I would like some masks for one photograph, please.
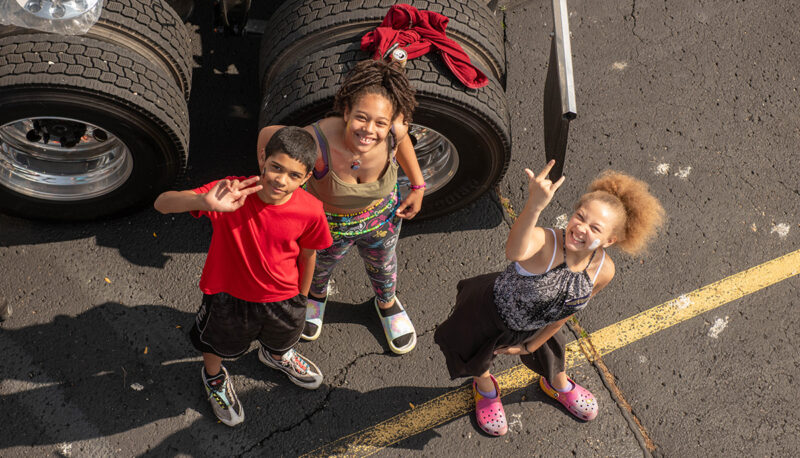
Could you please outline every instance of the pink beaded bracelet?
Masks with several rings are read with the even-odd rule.
[[[424,189],[426,188],[426,184],[424,181],[423,184],[419,185],[411,185],[408,187],[412,190]]]

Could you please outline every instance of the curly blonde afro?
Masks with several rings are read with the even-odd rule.
[[[650,193],[648,184],[640,180],[621,172],[610,170],[604,172],[591,182],[587,193],[582,196],[575,208],[577,208],[590,201],[598,200],[608,204],[616,211],[620,218],[615,231],[618,240],[616,244],[622,251],[633,255],[643,252],[646,248],[647,244],[655,235],[658,229],[663,223],[665,216],[664,210],[658,199]]]

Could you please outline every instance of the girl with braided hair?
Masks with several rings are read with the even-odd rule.
[[[541,389],[566,407],[569,412],[585,421],[594,419],[599,408],[593,394],[565,376],[565,339],[559,332],[566,321],[611,281],[615,272],[614,264],[605,251],[613,245],[630,254],[640,253],[663,220],[663,208],[644,182],[619,172],[605,172],[590,184],[589,191],[580,198],[566,227],[560,231],[537,226],[538,218],[564,180],[563,176],[554,183],[546,178],[555,161],[550,161],[538,175],[525,168],[529,181],[529,195],[523,210],[512,226],[506,244],[506,257],[511,262],[504,272],[488,274],[460,281],[457,286],[456,306],[450,317],[436,329],[434,338],[444,354],[451,378],[472,376],[477,422],[486,433],[499,436],[507,433],[507,424],[497,382],[489,371],[493,358],[499,354],[520,355],[523,364],[539,374]]]
[[[413,111],[416,106],[415,93],[400,65],[379,60],[367,60],[358,63],[347,76],[335,96],[333,114],[304,128],[316,138],[318,157],[307,190],[322,201],[334,241],[331,247],[317,252],[315,269],[308,301],[305,327],[302,336],[305,340],[316,340],[320,335],[330,279],[336,265],[353,245],[357,246],[375,293],[374,305],[390,348],[394,353],[405,354],[416,346],[416,333],[406,311],[396,296],[397,262],[395,251],[403,219],[412,219],[421,208],[425,185],[411,140],[407,134]],[[268,126],[261,130],[258,141],[259,163],[263,167],[263,147],[281,126]],[[397,184],[398,164],[409,178],[411,190],[407,196],[400,196]]]

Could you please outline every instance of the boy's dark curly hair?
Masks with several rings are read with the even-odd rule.
[[[307,173],[313,169],[317,156],[317,148],[316,143],[312,135],[302,128],[294,126],[284,126],[274,133],[265,147],[265,160],[276,153],[284,153],[305,166]]]
[[[345,109],[351,109],[359,98],[367,94],[376,94],[384,96],[391,101],[393,109],[392,121],[400,114],[404,116],[404,121],[411,122],[413,112],[417,105],[415,97],[416,90],[411,86],[402,66],[397,63],[388,63],[382,60],[365,60],[357,63],[353,69],[349,72],[336,94],[333,109],[339,114],[343,114]]]

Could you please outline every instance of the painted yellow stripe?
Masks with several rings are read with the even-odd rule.
[[[713,283],[595,332],[589,337],[597,352],[601,356],[703,313],[797,275],[800,271],[800,249],[778,258]],[[311,452],[305,456],[367,456],[375,453],[386,447],[468,413],[475,408],[471,398],[471,387],[465,386],[435,398],[366,429],[339,439]],[[497,379],[505,395],[526,387],[538,380],[538,375],[521,365],[498,374]],[[586,356],[580,351],[577,341],[567,345],[567,368],[575,367],[587,362]]]

